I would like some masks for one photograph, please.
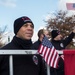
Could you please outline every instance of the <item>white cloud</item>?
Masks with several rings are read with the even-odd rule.
[[[12,7],[12,8],[16,7],[16,0],[0,0],[0,5],[8,7]]]

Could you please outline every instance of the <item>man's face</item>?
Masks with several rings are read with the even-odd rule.
[[[27,23],[23,25],[19,30],[16,36],[22,39],[30,40],[33,35],[34,29],[34,25],[33,27],[32,23]]]

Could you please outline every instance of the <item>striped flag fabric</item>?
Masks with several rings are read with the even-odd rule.
[[[67,10],[75,10],[75,3],[66,3]]]
[[[46,35],[43,39],[41,44],[38,50],[38,52],[44,59],[46,63],[50,66],[54,68],[57,68],[58,61],[59,57],[59,55],[57,51],[52,44],[47,38]]]

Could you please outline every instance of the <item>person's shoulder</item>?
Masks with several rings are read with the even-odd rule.
[[[40,45],[38,41],[36,41],[36,43],[35,41],[31,47],[31,49],[33,49],[37,50],[39,46]]]
[[[9,43],[0,48],[1,49],[9,49],[11,47],[11,43]]]
[[[33,43],[34,44],[41,44],[41,42],[42,41],[38,40]]]
[[[38,41],[38,40],[33,43],[34,44],[38,42]]]
[[[38,41],[36,41],[32,44],[34,45],[38,43]]]

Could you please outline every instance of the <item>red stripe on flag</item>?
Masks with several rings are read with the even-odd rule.
[[[47,46],[43,56],[45,58],[47,50],[48,50]]]
[[[48,61],[48,56],[51,50],[49,49],[51,48],[48,48],[45,55],[45,61]]]
[[[38,51],[41,55],[42,54],[44,47],[43,45],[40,45],[40,47]]]
[[[58,54],[56,52],[54,59],[52,66],[59,67],[57,65],[58,61],[57,60]]]
[[[51,56],[49,66],[51,63],[51,67],[53,63],[53,60],[52,60],[54,56],[55,51],[54,48]]]
[[[49,57],[51,53],[51,49],[49,49],[49,50],[46,61],[49,66]]]
[[[42,40],[41,46],[38,50],[39,54],[43,57],[46,63],[50,66],[54,68],[57,68],[58,58],[59,56],[56,50],[49,40],[45,37],[44,36],[43,42]]]

